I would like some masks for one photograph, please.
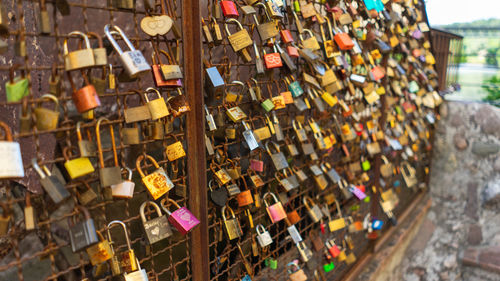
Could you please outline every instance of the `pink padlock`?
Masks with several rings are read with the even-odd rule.
[[[362,200],[366,198],[366,194],[360,189],[355,186],[351,185],[349,188],[350,191],[360,200]]]
[[[287,215],[281,203],[276,196],[276,195],[270,192],[268,192],[263,196],[263,200],[265,204],[266,208],[266,210],[273,224],[274,223],[280,221],[286,218],[288,216]],[[274,200],[274,204],[270,206],[269,205],[266,200],[267,196],[271,196]]]
[[[297,48],[293,46],[288,46],[286,47],[288,55],[291,57],[296,58],[300,57],[300,55]]]
[[[185,207],[181,207],[173,200],[168,198],[164,198],[161,202],[162,209],[168,214],[168,221],[180,232],[184,235],[186,234],[197,225],[201,222]],[[178,209],[171,213],[166,206],[167,201],[175,205]]]
[[[255,171],[258,172],[263,172],[264,162],[260,160],[252,159],[250,159],[250,168]]]

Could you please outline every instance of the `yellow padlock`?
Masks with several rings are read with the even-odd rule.
[[[93,173],[95,170],[92,164],[89,159],[90,158],[84,157],[77,158],[70,161],[71,152],[74,148],[76,151],[76,147],[70,146],[72,147],[65,147],[63,150],[63,155],[66,160],[67,161],[63,164],[72,180],[73,179],[81,177]]]

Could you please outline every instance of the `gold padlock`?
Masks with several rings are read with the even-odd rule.
[[[156,120],[160,118],[162,118],[168,115],[169,115],[169,111],[167,107],[166,103],[164,99],[159,91],[151,87],[146,89],[146,91],[144,95],[146,99],[147,105],[150,111],[152,120]],[[148,97],[148,93],[150,93],[153,92],[157,94],[158,98],[150,101]]]

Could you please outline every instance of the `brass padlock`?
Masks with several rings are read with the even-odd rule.
[[[99,160],[100,169],[99,170],[100,183],[102,187],[108,187],[112,185],[118,184],[122,182],[120,164],[119,166],[114,133],[113,124],[106,118],[102,117],[98,119],[96,126],[96,133],[97,145]],[[112,146],[112,150],[114,162],[114,166],[110,167],[105,167],[104,160],[100,131],[100,126],[103,121],[107,121],[109,123],[110,139]]]
[[[154,158],[148,155],[140,155],[136,161],[136,167],[142,179],[143,184],[145,185],[154,200],[158,199],[172,189],[174,185],[170,179],[166,174],[163,168],[160,167]],[[156,170],[152,173],[148,175],[145,175],[141,167],[141,162],[146,159],[153,163]]]
[[[3,236],[7,234],[8,232],[10,223],[12,216],[11,210],[9,209],[7,204],[5,203],[0,203],[0,206],[2,210],[2,214],[0,217],[0,235]]]
[[[92,49],[94,57],[95,65],[96,66],[103,66],[105,71],[108,64],[106,48],[104,47],[102,38],[98,33],[92,32],[87,32],[87,36],[90,38],[94,37],[95,38],[96,38],[98,43],[98,47]]]
[[[112,250],[114,254],[111,260],[111,267],[113,276],[116,276],[124,272],[130,272],[138,270],[138,264],[137,264],[134,250],[132,249],[126,225],[121,221],[115,220],[108,223],[107,228],[109,242]],[[112,226],[117,224],[120,225],[124,232],[125,238],[127,245],[127,250],[121,254],[121,264],[119,258],[114,251],[113,245],[114,243],[111,237],[110,230]]]
[[[241,24],[239,21],[233,18],[231,18],[226,20],[225,25],[225,29],[228,36],[228,39],[234,52],[240,52],[245,58],[250,56],[248,52],[247,47],[252,45],[253,41],[248,32]],[[233,34],[229,31],[228,24],[231,23],[235,23],[239,26],[239,31]]]
[[[155,89],[150,87],[146,89],[146,91],[144,95],[146,99],[146,103],[148,107],[151,114],[151,118],[152,120],[156,120],[164,117],[170,114],[165,101],[161,94],[158,90]],[[158,98],[150,101],[148,97],[148,93],[150,93],[153,92],[157,94]]]
[[[43,34],[50,34],[52,30],[51,27],[50,23],[50,19],[46,6],[46,1],[44,0],[40,0],[40,8],[39,21],[39,25],[40,33]]]
[[[85,43],[85,48],[70,52],[69,53],[68,46],[68,38],[65,38],[63,47],[65,66],[65,70],[68,71],[74,70],[91,67],[95,65],[94,53],[90,45],[89,37],[83,33],[79,31],[73,31],[68,34],[68,36],[76,35],[82,37]]]
[[[52,130],[56,129],[58,124],[60,112],[59,111],[59,103],[58,98],[53,95],[49,94],[45,94],[40,97],[42,102],[46,100],[53,102],[55,106],[54,110],[41,107],[36,107],[34,110],[34,114],[36,118],[36,122],[35,122],[37,129],[41,131],[46,130]]]
[[[221,210],[222,215],[227,235],[229,240],[233,240],[242,236],[243,234],[240,224],[233,211],[229,206],[224,206]],[[227,219],[226,214],[227,209],[231,215],[231,219]]]
[[[101,263],[103,263],[111,259],[114,255],[113,250],[112,250],[110,245],[109,240],[105,239],[101,232],[100,231],[96,231],[100,241],[96,244],[87,248],[86,251],[88,255],[92,265],[96,266],[97,265]]]
[[[133,107],[129,108],[127,104],[128,104],[128,97],[131,95],[126,95],[123,102],[124,104],[124,114],[125,122],[128,123],[143,121],[151,119],[151,114],[149,108],[144,99],[144,97],[140,92],[136,90],[131,90],[135,93],[139,95],[141,104],[140,106]]]

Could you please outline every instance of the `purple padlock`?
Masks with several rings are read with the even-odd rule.
[[[362,200],[366,198],[366,194],[358,188],[352,185],[349,187],[349,191],[350,191],[360,200]]]
[[[197,225],[201,222],[185,207],[180,207],[174,200],[165,198],[161,201],[161,205],[164,211],[169,215],[168,220],[176,229],[184,235],[186,234]],[[178,208],[175,212],[170,212],[166,206],[166,202],[167,200]]]

